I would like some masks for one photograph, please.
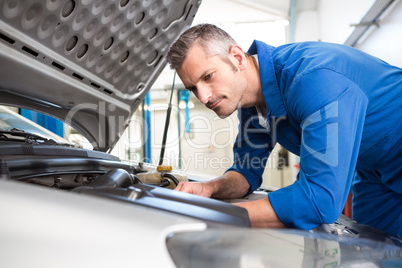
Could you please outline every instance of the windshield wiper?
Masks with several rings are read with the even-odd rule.
[[[36,134],[28,132],[26,132],[17,128],[14,128],[10,130],[1,130],[0,133],[0,140],[5,140],[22,141],[20,140],[19,140],[7,137],[7,135],[16,137],[20,137],[24,138],[24,142],[26,143],[33,144],[54,145],[72,146],[74,145],[69,144],[64,144],[56,142],[55,140],[46,138]]]

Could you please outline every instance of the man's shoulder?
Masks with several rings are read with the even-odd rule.
[[[312,74],[314,71],[322,69],[334,71],[340,73],[347,73],[351,65],[355,65],[364,60],[358,58],[358,54],[355,49],[344,45],[338,44],[314,41],[308,41],[310,42],[291,43],[275,48],[272,53],[272,57],[276,72],[282,79],[285,78],[289,81],[294,81],[308,74]]]
[[[274,58],[283,57],[288,58],[302,58],[305,60],[321,58],[324,59],[329,59],[334,57],[338,57],[345,53],[355,51],[356,49],[349,47],[345,45],[316,41],[304,41],[306,42],[301,42],[285,44],[277,47],[272,51]]]

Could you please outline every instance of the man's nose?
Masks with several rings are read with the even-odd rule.
[[[212,95],[212,94],[211,90],[207,87],[198,87],[197,90],[197,96],[200,101],[204,104],[208,103]]]

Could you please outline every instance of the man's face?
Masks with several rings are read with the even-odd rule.
[[[247,82],[245,78],[238,69],[236,63],[236,59],[230,55],[228,59],[232,64],[224,61],[217,56],[209,57],[199,44],[194,44],[189,50],[186,58],[181,68],[176,71],[187,89],[193,92],[198,99],[217,114],[221,118],[225,118],[230,115],[240,106],[242,99],[247,87]]]

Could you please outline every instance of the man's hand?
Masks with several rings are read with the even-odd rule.
[[[175,190],[188,193],[197,195],[210,198],[212,194],[212,188],[209,186],[207,182],[184,182],[180,181]]]
[[[180,182],[175,189],[176,190],[193,194],[205,197],[210,197],[218,199],[229,199],[238,198],[246,195],[249,190],[249,185],[247,181],[244,176],[237,172],[233,171],[229,171],[222,176],[213,180],[205,182]]]
[[[249,191],[249,185],[244,176],[239,173],[233,171],[229,171],[217,179],[206,182],[180,182],[175,189],[175,190],[206,197],[210,197],[220,199],[230,199],[242,197]],[[273,209],[268,197],[261,199],[247,202],[235,203],[234,205],[247,209],[252,227],[263,227],[282,228],[286,226],[280,221]]]

